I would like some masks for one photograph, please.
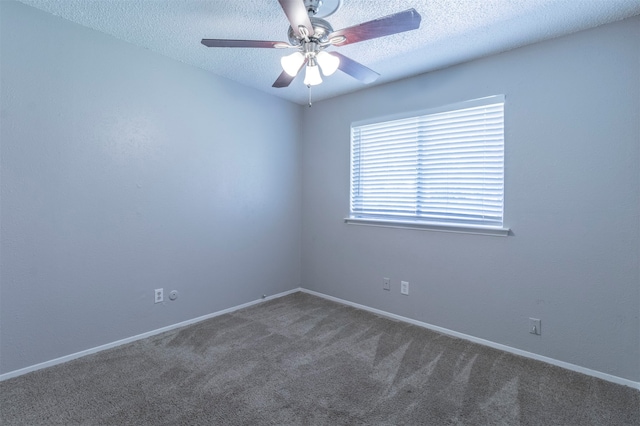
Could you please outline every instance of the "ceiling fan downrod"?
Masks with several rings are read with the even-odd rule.
[[[304,0],[304,4],[310,17],[311,17],[316,15],[319,7],[322,6],[323,1],[321,0]]]

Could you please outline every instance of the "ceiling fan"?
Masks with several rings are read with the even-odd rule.
[[[373,82],[379,77],[378,73],[352,59],[334,51],[330,52],[324,50],[331,46],[342,46],[419,28],[421,17],[415,9],[411,9],[357,25],[335,31],[327,21],[316,16],[323,0],[278,0],[290,23],[288,34],[289,43],[277,41],[210,39],[202,39],[201,43],[208,47],[218,47],[296,49],[294,53],[281,58],[282,72],[271,87],[278,88],[289,87],[302,68],[306,66],[304,84],[308,87],[322,83],[320,71],[327,77],[338,69],[366,84]],[[326,16],[336,11],[343,0],[324,0],[332,5],[333,9]]]

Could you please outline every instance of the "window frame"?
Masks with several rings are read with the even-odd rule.
[[[506,170],[503,159],[502,175],[502,225],[489,225],[455,222],[441,222],[408,218],[407,219],[388,217],[379,218],[374,216],[359,217],[356,213],[352,212],[353,198],[353,129],[357,127],[441,113],[449,112],[498,103],[502,103],[505,108],[505,95],[494,95],[486,97],[444,105],[438,107],[406,112],[353,122],[350,127],[350,135],[349,140],[350,154],[349,165],[350,169],[349,178],[349,215],[343,220],[348,224],[384,227],[426,230],[446,232],[467,233],[496,236],[505,236],[510,235],[510,229],[504,226],[505,220],[505,175]],[[505,133],[503,124],[503,141],[502,150],[504,160],[505,152]],[[503,109],[503,123],[505,116]]]

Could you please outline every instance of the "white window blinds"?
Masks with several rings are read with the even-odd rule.
[[[357,218],[471,225],[502,226],[503,219],[504,161],[504,96],[494,96],[460,104],[456,107],[417,116],[351,126],[351,218]]]

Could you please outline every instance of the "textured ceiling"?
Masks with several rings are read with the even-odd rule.
[[[379,84],[426,72],[640,14],[640,0],[343,0],[343,6],[334,14],[326,18],[336,30],[412,8],[423,16],[420,29],[379,39],[333,48],[380,73],[381,77],[374,84]],[[281,72],[279,58],[291,51],[275,49],[250,49],[208,48],[199,43],[202,38],[219,38],[287,41],[288,22],[277,0],[18,0],[24,3],[156,52],[285,99],[302,104],[307,102],[308,92],[300,76],[287,88],[277,89],[270,87]],[[337,72],[312,89],[314,100],[320,100],[368,87],[344,73]]]

